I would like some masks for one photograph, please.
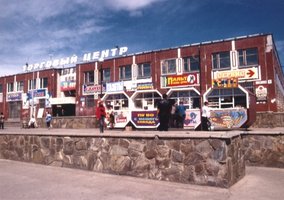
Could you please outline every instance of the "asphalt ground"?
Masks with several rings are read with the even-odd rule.
[[[283,200],[284,194],[283,185],[284,187],[284,169],[255,167],[247,167],[246,176],[232,187],[228,189],[212,187],[152,180],[122,176],[105,174],[82,170],[56,167],[0,159],[0,199],[3,200],[82,200],[93,200],[97,199],[104,200],[190,200],[188,199],[200,200]]]

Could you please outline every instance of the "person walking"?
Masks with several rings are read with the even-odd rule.
[[[183,101],[180,101],[180,102],[177,108],[178,116],[177,114],[178,120],[177,127],[179,128],[183,128],[184,124],[184,122],[186,114],[186,108],[183,103]]]
[[[0,129],[4,129],[4,121],[5,117],[3,113],[4,112],[1,112],[0,117]]]
[[[48,111],[46,114],[46,125],[49,130],[51,126],[52,117],[50,113]]]
[[[208,107],[208,103],[209,102],[205,101],[203,106],[202,109],[201,125],[201,130],[206,131],[210,130],[209,129],[209,125],[210,121],[209,123],[210,113],[210,108]]]
[[[100,134],[101,133],[105,132],[104,131],[105,119],[106,115],[106,111],[102,101],[101,100],[98,104],[98,105],[96,109],[96,116],[99,121]]]
[[[159,131],[168,131],[170,115],[171,113],[171,105],[168,100],[166,94],[163,94],[163,99],[159,102],[157,107],[158,109],[158,119],[159,117],[160,124],[158,128]]]

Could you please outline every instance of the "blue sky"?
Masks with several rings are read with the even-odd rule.
[[[23,72],[22,66],[27,62],[32,64],[49,60],[69,57],[75,54],[80,58],[84,53],[110,49],[117,46],[128,46],[128,53],[133,53],[172,47],[188,44],[260,33],[272,33],[282,65],[284,65],[284,0],[92,0],[22,0],[0,0],[0,76],[14,74]]]

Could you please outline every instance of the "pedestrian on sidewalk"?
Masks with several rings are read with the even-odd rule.
[[[1,112],[0,117],[0,129],[4,129],[4,121],[5,117],[3,113],[4,112]]]
[[[46,121],[46,125],[49,130],[51,126],[52,117],[50,113],[48,112],[46,112],[46,119],[45,117]]]
[[[99,100],[98,105],[96,109],[96,116],[98,121],[99,119],[99,123],[100,133],[103,133],[104,131],[105,122],[106,112],[105,108],[102,101],[100,101]]]

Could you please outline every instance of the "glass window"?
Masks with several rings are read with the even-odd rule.
[[[237,88],[228,88],[224,89],[214,89],[208,94],[208,98],[209,104],[211,107],[220,108],[231,108],[238,107],[240,106],[245,108],[247,107],[246,100],[246,95],[241,89]]]
[[[142,78],[151,77],[151,67],[150,63],[144,63],[142,64],[138,64],[138,78]]]
[[[34,89],[36,89],[36,79],[31,79],[33,80],[29,80],[28,83],[28,88],[29,90]]]
[[[131,65],[127,65],[125,66],[120,66],[119,69],[119,76],[120,80],[124,80],[131,79],[132,75]]]
[[[175,74],[176,72],[176,59],[172,59],[170,60],[162,60],[161,62],[161,66],[162,70],[161,70],[163,75],[170,74]]]
[[[190,90],[187,90],[183,91],[175,91],[170,94],[169,99],[170,99],[178,104],[181,102],[183,102],[184,105],[187,109],[200,108],[200,96],[194,91]]]
[[[93,95],[90,95],[86,96],[86,107],[94,107],[95,106],[94,101],[94,96]]]
[[[0,93],[3,93],[3,87],[1,83],[0,86]]]
[[[216,53],[212,54],[212,59],[213,69],[219,69],[230,68],[230,52],[218,52],[220,53]]]
[[[184,65],[183,71],[186,72],[195,71],[199,71],[199,65],[200,67],[199,58],[198,56],[189,56],[191,57],[187,57],[183,59]]]
[[[87,71],[89,72],[85,72],[84,75],[84,84],[94,84],[94,71]]]
[[[44,77],[46,78],[40,78],[40,88],[47,88],[48,86],[48,78]]]
[[[250,66],[254,65],[258,65],[258,53],[257,48],[250,48],[252,49],[238,50],[239,60],[239,66],[242,67]]]
[[[11,83],[7,83],[7,88],[8,92],[13,92],[14,90],[14,84],[12,81]]]
[[[106,68],[104,69],[103,70],[103,82],[110,82],[111,78],[111,73],[110,68]]]
[[[24,82],[23,81],[19,81],[18,83],[17,81],[17,91],[23,91],[24,89]]]

